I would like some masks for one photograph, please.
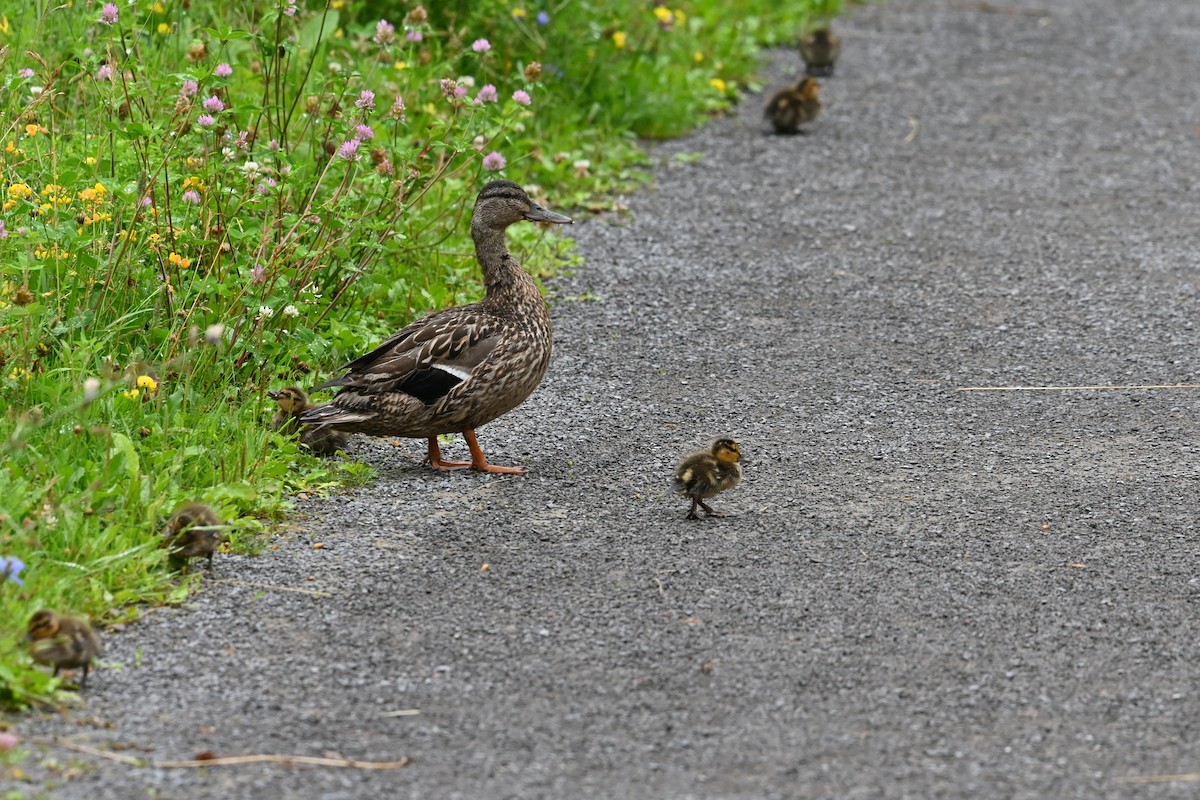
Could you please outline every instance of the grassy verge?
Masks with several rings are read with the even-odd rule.
[[[173,507],[193,498],[213,504],[231,521],[231,546],[245,550],[294,493],[366,480],[370,470],[356,463],[316,460],[264,427],[267,389],[294,382],[306,386],[426,309],[473,300],[480,293],[466,223],[479,184],[498,175],[518,180],[554,208],[603,207],[612,193],[642,179],[636,137],[676,136],[734,101],[753,76],[757,43],[787,41],[815,14],[833,14],[838,0],[695,0],[665,7],[646,2],[459,2],[430,9],[398,3],[370,4],[332,0],[327,7],[255,1],[218,15],[219,4],[139,0],[134,3],[25,4],[0,19],[0,380],[0,575],[0,680],[0,706],[51,700],[60,682],[34,667],[18,645],[29,613],[43,605],[112,622],[135,618],[139,604],[178,602],[190,583],[169,571],[157,533]],[[527,227],[513,231],[514,251],[543,275],[572,263],[571,242]]]

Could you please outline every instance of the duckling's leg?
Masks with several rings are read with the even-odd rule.
[[[700,519],[696,511],[697,507],[700,503],[698,496],[690,496],[692,501],[691,507],[685,518],[688,519]]]
[[[519,467],[498,466],[489,464],[477,441],[473,428],[467,428],[462,433],[467,443],[472,456],[472,460],[469,466],[473,469],[484,472],[503,474],[526,474],[526,469]]]
[[[698,502],[700,507],[703,508],[707,516],[724,517],[724,513],[715,510],[701,500]]]
[[[82,676],[79,682],[79,687],[82,691],[82,689],[86,688],[87,679],[89,674],[90,662],[88,662],[83,664],[82,671],[83,669]]]
[[[428,452],[426,461],[431,467],[440,471],[448,471],[452,469],[470,467],[472,462],[466,462],[446,461],[442,459],[438,442],[437,436],[432,436],[428,438]]]

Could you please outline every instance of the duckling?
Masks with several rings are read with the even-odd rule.
[[[841,53],[841,45],[839,37],[827,27],[819,27],[802,36],[799,40],[799,51],[806,64],[806,74],[813,76],[832,76],[835,64]]]
[[[820,85],[814,78],[805,77],[794,87],[781,90],[771,97],[765,108],[764,115],[772,124],[776,133],[796,133],[801,125],[814,119],[820,112],[822,105],[819,97]]]
[[[46,608],[34,613],[29,621],[27,633],[24,640],[28,646],[33,659],[39,664],[54,665],[54,676],[57,676],[62,668],[73,669],[82,667],[83,674],[79,683],[80,689],[85,687],[92,660],[103,654],[103,648],[96,633],[88,623],[81,619],[62,615]]]
[[[697,507],[702,508],[707,516],[724,517],[723,513],[716,511],[702,500],[738,485],[742,477],[741,451],[739,445],[731,438],[719,438],[713,442],[709,450],[695,452],[685,457],[676,467],[675,478],[680,491],[693,501],[686,519],[698,519]]]
[[[477,196],[471,221],[471,234],[484,281],[485,297],[477,303],[444,309],[409,324],[372,351],[343,366],[345,373],[314,388],[340,387],[333,401],[300,414],[300,423],[379,436],[425,438],[428,443],[426,463],[440,471],[464,467],[491,473],[525,474],[525,468],[489,464],[477,441],[475,429],[516,408],[536,389],[546,372],[552,349],[551,325],[547,305],[536,283],[505,248],[505,229],[522,220],[568,225],[572,220],[538,205],[517,183],[505,180],[487,182]],[[437,435],[461,431],[471,453],[471,462],[443,461]]]
[[[171,550],[171,562],[178,567],[186,567],[190,558],[201,556],[207,556],[207,570],[212,571],[213,556],[223,539],[221,532],[225,527],[219,516],[208,506],[201,503],[189,503],[177,509],[168,522],[162,534]]]
[[[298,428],[300,445],[307,447],[319,455],[332,455],[341,449],[345,449],[349,439],[349,434],[326,427],[317,427],[301,424],[298,417],[313,406],[306,393],[298,387],[290,386],[280,390],[267,392],[268,396],[277,401],[279,407],[271,422],[271,428],[285,435],[292,435]]]

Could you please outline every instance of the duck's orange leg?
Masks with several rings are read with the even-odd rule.
[[[526,474],[526,469],[519,467],[500,466],[489,464],[484,454],[479,446],[473,429],[469,428],[462,432],[471,453],[472,459],[469,466],[478,471],[501,474]]]
[[[428,438],[428,453],[425,462],[435,469],[444,472],[449,470],[469,467],[473,465],[473,462],[466,462],[446,461],[442,459],[438,442],[437,436],[432,436]]]

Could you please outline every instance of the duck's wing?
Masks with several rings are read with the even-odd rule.
[[[314,388],[343,387],[353,389],[360,395],[399,391],[414,397],[430,405],[468,377],[471,373],[494,349],[503,337],[504,321],[473,305],[450,308],[411,323],[370,352],[344,365],[345,373]]]

